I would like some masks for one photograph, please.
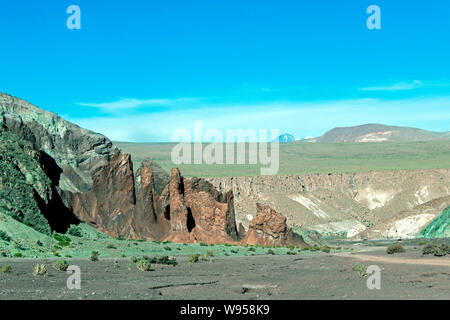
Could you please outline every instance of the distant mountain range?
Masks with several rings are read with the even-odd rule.
[[[434,132],[415,128],[407,127],[391,126],[379,124],[364,124],[364,125],[349,127],[341,127],[335,128],[316,138],[308,139],[305,141],[312,142],[383,142],[387,141],[396,142],[433,141],[440,140],[450,140],[450,132]]]

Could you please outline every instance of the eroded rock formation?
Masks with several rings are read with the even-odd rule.
[[[258,244],[261,245],[273,245],[277,246],[294,245],[305,246],[305,244],[301,238],[294,235],[287,225],[287,218],[268,206],[258,203],[257,204],[257,210],[256,217],[250,221],[249,229],[245,237],[241,242],[252,245]]]

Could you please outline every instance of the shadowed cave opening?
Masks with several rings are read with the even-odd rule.
[[[164,215],[165,219],[166,219],[170,221],[170,205],[167,205],[164,210]]]
[[[195,220],[193,216],[190,208],[187,208],[187,226],[188,232],[191,232],[193,228],[195,228],[196,225]]]

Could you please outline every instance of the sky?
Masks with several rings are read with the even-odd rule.
[[[285,0],[131,0],[39,1],[19,0],[12,1],[0,0],[0,62],[0,91],[19,97],[91,130],[104,134],[114,141],[157,142],[171,141],[172,133],[178,129],[193,130],[194,121],[202,121],[204,129],[277,129],[282,133],[290,133],[297,137],[318,136],[335,127],[374,123],[416,127],[436,131],[450,131],[450,4],[448,0],[421,1],[413,0],[384,1],[380,0],[313,1]],[[72,15],[65,12],[70,5],[78,5],[81,11],[81,29],[67,29],[67,19]],[[370,5],[378,5],[381,13],[381,29],[368,29],[366,21],[372,15],[365,12]]]

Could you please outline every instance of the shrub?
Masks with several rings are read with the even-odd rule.
[[[231,253],[237,254],[238,252],[238,250],[237,249],[233,249],[232,248]]]
[[[354,265],[352,269],[352,270],[356,272],[362,277],[366,276],[367,274],[367,267],[364,265],[360,263],[359,263],[355,265]]]
[[[65,246],[69,246],[71,242],[71,239],[68,237],[64,235],[58,233],[54,233],[53,236],[53,237],[57,242],[58,240],[59,245],[63,247]]]
[[[23,257],[22,253],[18,252],[16,252],[13,256],[18,258]]]
[[[41,247],[43,246],[43,243],[39,240],[37,240],[36,244]]]
[[[69,266],[69,264],[66,260],[62,259],[54,263],[53,268],[59,271],[66,271]]]
[[[146,259],[141,259],[136,262],[136,264],[137,268],[142,271],[149,271],[151,266],[150,262]]]
[[[326,246],[322,246],[321,248],[320,246],[320,251],[327,253],[331,252],[330,251],[330,247]]]
[[[106,248],[111,249],[116,249],[116,246],[113,244],[111,243],[107,245]]]
[[[96,261],[100,260],[99,259],[99,252],[97,251],[92,251],[91,253],[90,260],[95,262]]]
[[[3,241],[9,242],[11,241],[11,237],[4,231],[0,230],[0,240],[5,240]]]
[[[288,255],[295,255],[298,253],[294,252],[296,251],[291,250],[287,251],[286,255],[287,254]]]
[[[120,266],[117,260],[114,260],[114,268],[120,268]]]
[[[392,245],[391,245],[387,247],[387,251],[386,249],[387,254],[392,254],[405,252],[406,251],[403,246],[397,243]]]
[[[78,237],[82,237],[82,232],[80,227],[76,225],[70,225],[70,226],[66,233],[70,235]]]
[[[130,256],[130,260],[132,263],[136,263],[138,260],[138,258],[136,256],[132,256],[131,258]]]
[[[211,250],[207,250],[205,253],[205,258],[214,257],[214,252]]]
[[[167,251],[171,251],[171,248],[169,246],[165,246],[164,249]]]
[[[439,256],[445,256],[448,254],[450,254],[450,246],[444,243],[443,243],[440,245],[438,245],[434,243],[430,243],[425,246],[423,250],[423,255],[434,254],[432,255]]]
[[[40,276],[47,275],[47,266],[44,264],[38,264],[34,267],[33,271],[33,275],[36,276]]]
[[[271,255],[275,255],[275,254],[274,250],[270,249],[268,249],[266,253]]]
[[[12,267],[10,265],[6,265],[0,268],[0,273],[11,273],[12,271]]]
[[[250,247],[248,250],[248,251],[253,252],[257,251],[256,250],[254,247]]]
[[[202,241],[198,244],[201,246],[207,246],[209,245]]]
[[[175,266],[178,264],[175,257],[171,256],[171,257],[166,256],[168,255],[162,255],[162,256],[150,258],[145,258],[151,263],[158,264],[171,265]]]
[[[200,256],[197,252],[196,254],[193,254],[189,256],[188,261],[188,262],[193,263],[195,263],[199,261]]]
[[[229,247],[232,246],[231,244],[227,243],[226,243],[223,245]]]

